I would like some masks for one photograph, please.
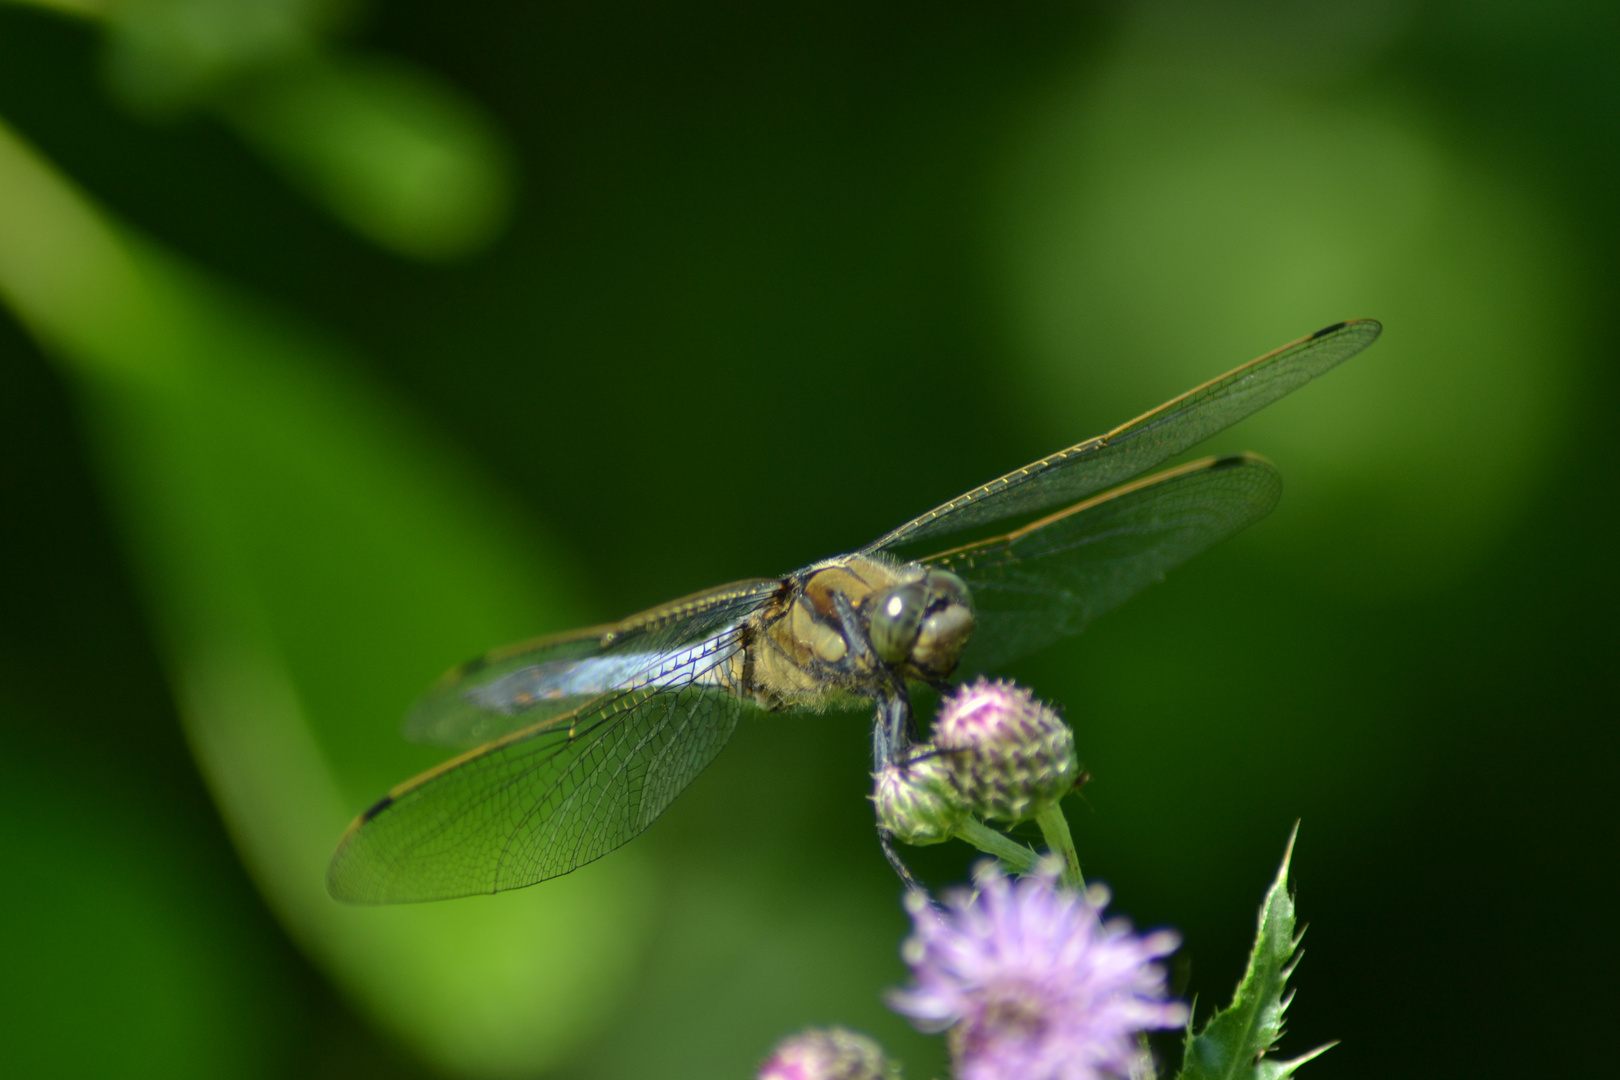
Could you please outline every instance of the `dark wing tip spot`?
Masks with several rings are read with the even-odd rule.
[[[1252,458],[1247,454],[1239,453],[1220,457],[1211,462],[1210,469],[1214,470],[1231,468],[1251,463]]]
[[[1312,334],[1310,340],[1314,340],[1334,333],[1344,328],[1349,323],[1342,321],[1321,329]]]
[[[394,800],[392,795],[385,796],[365,811],[361,816],[361,822],[368,822],[374,819],[383,811],[391,805]]]

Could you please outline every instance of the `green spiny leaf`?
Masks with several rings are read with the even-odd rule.
[[[1287,878],[1297,828],[1296,824],[1276,878],[1266,896],[1260,912],[1257,936],[1246,972],[1229,1007],[1216,1013],[1195,1036],[1189,1028],[1180,1080],[1281,1080],[1292,1075],[1300,1065],[1324,1052],[1331,1043],[1289,1060],[1265,1059],[1282,1034],[1284,1015],[1293,995],[1286,992],[1286,984],[1297,963],[1296,951],[1300,938],[1295,933],[1295,906],[1287,890]]]

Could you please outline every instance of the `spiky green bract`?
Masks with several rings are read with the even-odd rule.
[[[913,761],[888,766],[875,776],[874,800],[879,824],[901,842],[918,846],[941,843],[951,838],[968,816],[969,810],[956,787],[951,763],[926,745],[916,748],[917,756]]]
[[[1294,902],[1287,890],[1287,878],[1297,828],[1296,824],[1276,878],[1266,896],[1260,912],[1257,936],[1246,972],[1229,1007],[1216,1013],[1195,1036],[1189,1028],[1180,1080],[1280,1080],[1293,1075],[1297,1068],[1334,1045],[1329,1043],[1288,1061],[1266,1058],[1282,1034],[1284,1014],[1292,998],[1285,986],[1297,963],[1296,916]]]

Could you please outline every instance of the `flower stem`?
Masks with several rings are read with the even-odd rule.
[[[1076,889],[1084,890],[1085,884],[1067,820],[1058,801],[1053,801],[1040,811],[1036,819],[1051,850],[1063,857],[1065,869],[1062,879],[1064,884]]]
[[[1019,875],[1024,875],[1033,871],[1040,859],[1039,854],[970,816],[966,822],[955,830],[955,836],[996,857]]]

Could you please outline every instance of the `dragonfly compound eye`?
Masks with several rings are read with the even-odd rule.
[[[948,677],[954,670],[973,630],[974,614],[971,606],[953,601],[942,609],[928,615],[923,621],[911,654],[911,664],[927,678],[936,679]]]
[[[958,575],[943,569],[933,568],[926,573],[925,582],[929,595],[929,608],[938,607],[940,601],[950,601],[971,608],[972,604],[971,594],[965,582]]]
[[[926,610],[928,592],[920,582],[896,587],[879,594],[874,605],[870,625],[870,639],[874,650],[884,661],[896,665],[907,659],[918,636]]]
[[[948,571],[931,569],[925,579],[928,595],[926,612],[913,646],[910,659],[914,668],[926,678],[937,679],[948,677],[954,670],[974,628],[974,611],[971,593],[960,577]]]

